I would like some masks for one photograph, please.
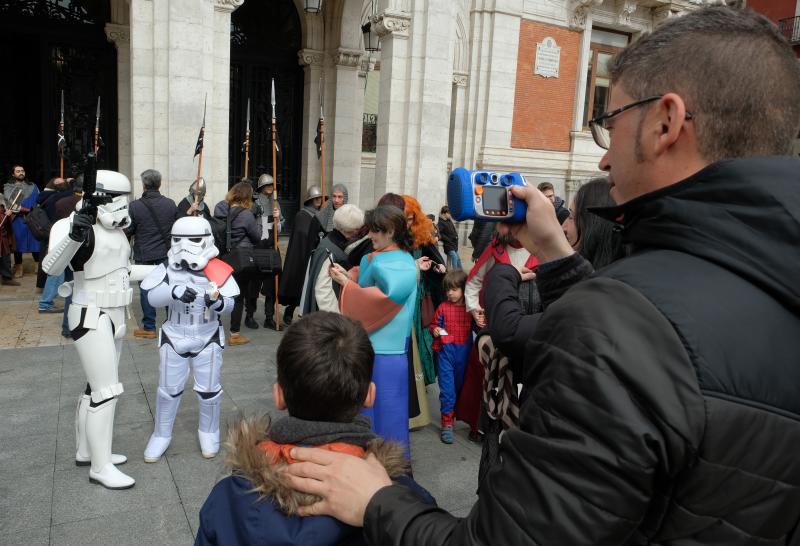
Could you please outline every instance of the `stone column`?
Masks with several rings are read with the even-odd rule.
[[[360,187],[362,119],[364,96],[363,88],[359,86],[359,69],[363,52],[359,50],[339,48],[334,58],[335,65],[336,90],[333,109],[335,133],[334,138],[328,138],[332,160],[332,169],[326,181],[326,192],[330,194],[330,187],[337,182],[347,185],[350,203],[359,204]]]
[[[381,39],[381,62],[374,193],[377,198],[387,192],[404,193],[403,175],[406,159],[405,141],[407,132],[406,117],[408,95],[407,66],[410,61],[409,36],[411,17],[408,12],[389,9],[371,18],[372,23]]]
[[[118,171],[133,179],[131,156],[131,65],[130,26],[108,23],[105,27],[107,39],[115,45],[117,52],[117,89],[118,103],[117,107],[118,115]]]
[[[314,49],[303,49],[298,52],[299,65],[304,66],[304,96],[301,181],[299,200],[301,206],[306,189],[313,185],[320,185],[320,161],[317,156],[314,140],[320,113],[319,81],[322,75],[324,55],[322,51]],[[331,135],[326,129],[326,139]],[[331,140],[325,140],[327,144]],[[329,178],[327,172],[325,178]]]
[[[452,77],[453,87],[453,91],[452,95],[455,102],[455,108],[451,109],[455,118],[453,122],[453,135],[452,164],[453,167],[465,166],[465,156],[464,152],[466,119],[466,108],[468,75],[466,72],[454,71]]]

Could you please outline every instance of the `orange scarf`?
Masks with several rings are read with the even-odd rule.
[[[282,460],[289,464],[296,462],[290,455],[291,450],[297,446],[293,444],[279,444],[269,440],[264,440],[256,444],[267,456],[271,464],[275,465]],[[361,458],[365,457],[366,451],[361,447],[341,442],[335,442],[311,447],[322,449],[334,452],[343,453]]]

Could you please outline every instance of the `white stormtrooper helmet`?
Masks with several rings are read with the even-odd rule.
[[[95,195],[107,195],[112,197],[112,202],[97,206],[97,219],[106,229],[124,228],[130,224],[130,218],[128,212],[128,196],[131,191],[131,185],[129,179],[124,175],[114,171],[98,170],[97,174]]]
[[[214,243],[214,239],[210,224],[204,217],[187,216],[179,219],[173,224],[171,235],[171,247],[168,253],[169,266],[176,270],[186,268],[197,272],[205,268],[209,260],[220,254]]]

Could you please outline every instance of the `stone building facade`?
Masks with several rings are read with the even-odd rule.
[[[444,202],[448,170],[456,166],[522,172],[531,182],[551,181],[561,196],[570,197],[581,183],[596,174],[600,153],[587,130],[586,121],[606,108],[610,84],[603,68],[611,55],[662,21],[716,0],[322,0],[320,13],[307,13],[305,0],[109,0],[106,38],[116,46],[116,167],[133,178],[148,167],[163,172],[165,193],[179,200],[197,173],[197,160],[192,154],[206,103],[203,174],[209,186],[209,201],[221,199],[232,181],[243,175],[238,151],[244,106],[232,99],[236,46],[236,33],[245,26],[236,14],[288,4],[287,25],[296,27],[296,49],[292,58],[297,84],[292,108],[277,109],[279,130],[291,135],[284,144],[293,164],[280,170],[279,186],[296,210],[307,187],[319,183],[322,166],[314,143],[322,101],[325,120],[325,184],[346,183],[353,202],[368,208],[385,192],[416,194],[427,212],[436,212]],[[380,51],[366,52],[362,27],[367,23],[380,40]],[[255,111],[271,116],[267,91],[252,97]],[[248,169],[251,179],[270,167],[271,159]],[[71,3],[67,0],[23,0],[27,3]],[[270,136],[262,129],[254,138],[263,144]],[[269,42],[264,42],[262,54],[269,56]],[[262,81],[251,89],[264,89]]]

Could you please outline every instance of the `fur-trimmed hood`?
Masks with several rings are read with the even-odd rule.
[[[258,446],[259,442],[269,439],[269,430],[272,422],[268,416],[244,418],[228,429],[227,445],[228,451],[225,463],[234,474],[248,479],[253,486],[252,491],[258,493],[261,498],[270,498],[286,515],[296,515],[299,507],[310,505],[322,500],[316,496],[298,492],[290,487],[282,470],[288,465],[282,460],[276,464],[272,464],[263,449]],[[366,453],[373,454],[384,467],[391,478],[395,479],[408,473],[410,466],[404,455],[403,446],[377,438],[367,442]]]

